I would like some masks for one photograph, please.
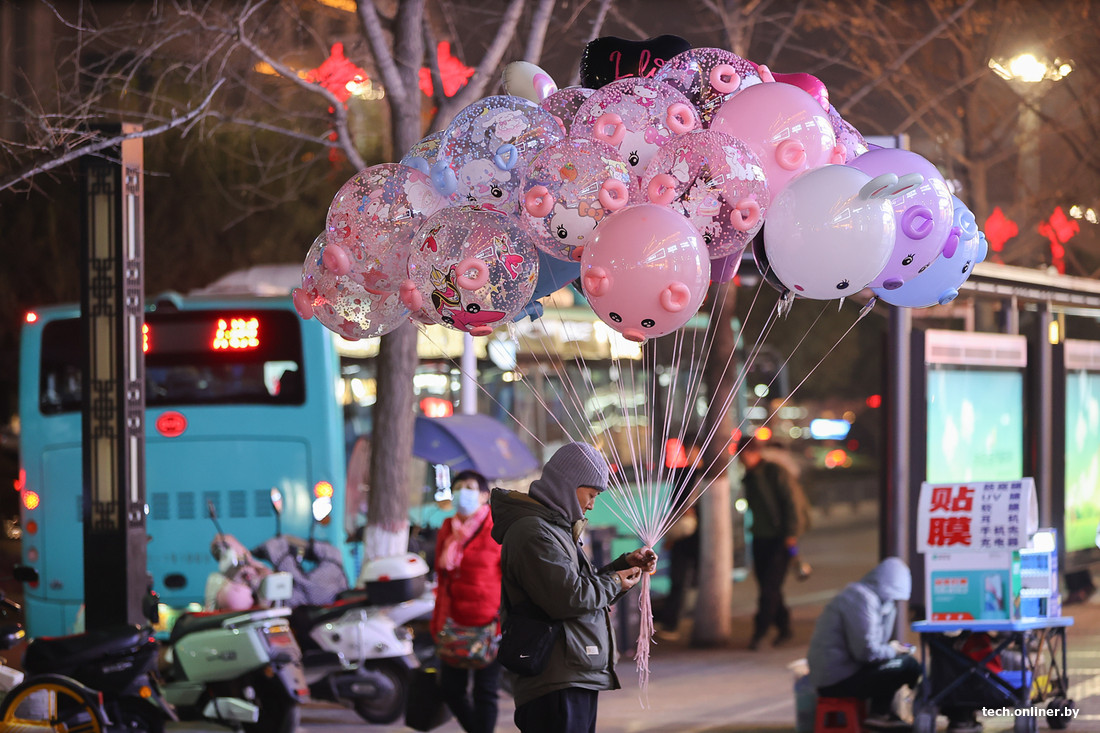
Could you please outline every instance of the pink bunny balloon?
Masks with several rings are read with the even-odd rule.
[[[706,293],[710,277],[710,261],[701,235],[695,227],[681,215],[665,207],[652,204],[638,204],[619,211],[598,225],[592,243],[583,250],[581,261],[581,279],[583,291],[594,311],[602,321],[631,341],[644,342],[647,338],[665,335],[684,325],[698,310]]]
[[[845,151],[837,145],[834,130],[823,108],[814,98],[798,87],[789,84],[770,82],[749,87],[736,94],[722,106],[712,120],[711,128],[740,139],[750,147],[762,162],[773,197],[799,173],[831,163],[843,163]]]
[[[726,134],[713,130],[696,130],[677,137],[659,150],[651,162],[642,181],[643,190],[650,202],[668,206],[687,217],[702,233],[711,259],[720,258],[743,250],[763,225],[771,196],[760,161],[746,144]]]
[[[700,126],[697,112],[685,96],[669,85],[650,79],[627,78],[612,82],[598,90],[582,104],[575,118],[571,133],[576,136],[588,137],[608,143],[617,149],[630,166],[634,177],[640,180],[655,152],[675,136],[685,133]]]

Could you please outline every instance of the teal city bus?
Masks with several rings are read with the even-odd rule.
[[[312,528],[315,536],[347,549],[343,500],[346,466],[343,410],[336,393],[339,387],[339,359],[331,333],[314,320],[299,319],[288,297],[188,296],[169,294],[148,302],[144,329],[146,424],[145,438],[148,568],[154,588],[171,609],[202,602],[207,575],[217,567],[209,549],[216,529],[208,517],[208,501],[214,505],[221,528],[252,548],[276,532],[276,518],[271,503],[271,488],[278,488],[283,495],[282,532],[304,537],[311,531],[313,501],[331,499],[333,512],[326,524]],[[84,356],[78,306],[53,306],[28,313],[21,340],[19,396],[23,562],[38,569],[40,582],[24,589],[29,634],[35,636],[71,633],[84,598],[82,500],[81,376]]]

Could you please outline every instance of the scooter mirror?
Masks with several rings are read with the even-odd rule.
[[[319,523],[323,523],[325,519],[329,516],[332,510],[332,501],[331,497],[325,496],[316,498],[312,505],[312,511],[315,522]]]
[[[283,499],[281,491],[276,487],[272,487],[270,494],[270,500],[273,508],[276,513],[281,515],[283,507]]]

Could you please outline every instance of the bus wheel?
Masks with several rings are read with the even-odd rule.
[[[31,733],[35,731],[79,731],[83,733],[102,733],[107,726],[98,705],[94,703],[83,687],[74,681],[59,675],[42,675],[25,681],[11,690],[0,705],[0,729],[24,731]]]

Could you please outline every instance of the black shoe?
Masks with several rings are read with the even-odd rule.
[[[754,635],[751,639],[748,645],[748,649],[754,651],[758,650],[761,642],[763,639],[763,635]]]
[[[793,639],[794,635],[789,629],[785,631],[781,631],[773,641],[773,646],[778,647],[783,645]]]

